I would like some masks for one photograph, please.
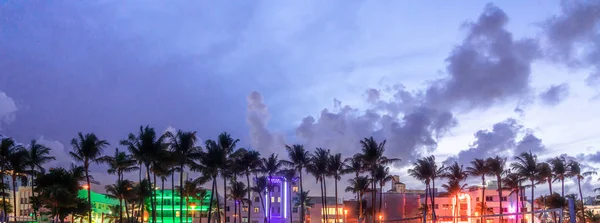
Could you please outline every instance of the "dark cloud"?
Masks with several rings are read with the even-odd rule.
[[[569,86],[566,84],[561,84],[559,85],[553,85],[539,95],[539,96],[541,100],[545,105],[552,106],[559,104],[562,101],[568,97],[569,93]]]
[[[270,114],[261,94],[255,91],[253,91],[247,98],[247,112],[246,121],[249,127],[250,133],[250,140],[252,149],[268,152],[262,155],[267,155],[274,152],[278,152],[285,148],[285,141],[283,135],[270,132],[267,128],[268,123],[271,117]]]
[[[546,149],[542,142],[542,140],[531,133],[527,133],[517,144],[516,148],[514,150],[514,155],[518,155],[524,152],[530,152],[538,154],[545,151]]]
[[[594,67],[595,71],[589,75],[587,81],[589,85],[597,85],[600,77],[600,67],[597,65],[600,64],[600,1],[576,0],[572,1],[561,1],[561,13],[548,19],[545,24],[545,32],[551,47],[548,53],[550,58],[554,60],[563,62],[572,67]]]

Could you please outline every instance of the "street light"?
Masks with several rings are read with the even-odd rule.
[[[346,209],[344,209],[344,223],[347,223],[347,218],[348,210]]]
[[[382,222],[382,219],[383,217],[380,213],[379,218],[380,223]]]

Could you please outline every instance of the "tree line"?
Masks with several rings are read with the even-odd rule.
[[[144,222],[144,217],[138,218],[129,214],[149,212],[150,222],[157,222],[157,190],[153,188],[159,187],[163,197],[166,182],[171,181],[173,191],[172,196],[180,196],[179,209],[179,220],[183,223],[184,201],[188,204],[190,198],[202,201],[209,196],[208,211],[200,214],[207,217],[209,222],[221,220],[222,211],[226,209],[227,200],[234,201],[234,223],[242,221],[242,204],[248,205],[247,220],[251,220],[253,201],[250,193],[260,194],[260,206],[265,210],[265,202],[271,208],[269,196],[274,187],[269,179],[275,176],[281,176],[289,183],[289,191],[297,178],[299,189],[298,196],[288,206],[300,209],[300,221],[304,222],[305,212],[313,203],[304,189],[305,173],[313,177],[320,186],[320,203],[326,209],[327,185],[333,180],[335,201],[335,218],[339,220],[338,185],[342,175],[353,175],[344,191],[356,194],[358,202],[358,218],[365,219],[369,214],[373,223],[376,215],[382,211],[383,186],[393,179],[388,166],[401,160],[385,156],[386,141],[377,142],[372,136],[359,141],[361,150],[353,156],[346,158],[325,148],[316,148],[310,151],[300,144],[286,145],[287,159],[282,159],[275,153],[263,157],[258,151],[238,147],[239,140],[224,132],[213,138],[200,143],[194,131],[181,131],[159,134],[150,126],[141,126],[136,133],[131,133],[118,143],[126,150],[117,150],[109,156],[103,152],[111,144],[92,133],[79,133],[71,141],[72,150],[69,154],[78,165],[73,165],[69,168],[51,168],[48,172],[43,166],[55,158],[49,155],[51,149],[34,141],[27,145],[19,145],[9,138],[4,138],[0,143],[1,192],[4,199],[9,188],[4,177],[10,177],[14,195],[18,181],[26,182],[29,175],[33,181],[31,189],[35,192],[32,197],[33,215],[36,220],[41,207],[48,211],[51,217],[61,222],[70,214],[91,221],[91,213],[90,166],[103,164],[108,165],[107,173],[117,176],[116,182],[105,187],[108,196],[118,200],[119,205],[114,208],[112,219],[119,222]],[[542,162],[538,161],[537,156],[531,153],[523,153],[516,157],[513,163],[507,165],[506,158],[497,157],[473,160],[466,168],[456,162],[448,167],[438,165],[433,155],[416,160],[408,174],[425,184],[425,208],[429,201],[435,206],[435,181],[441,178],[449,180],[441,186],[449,193],[454,195],[466,189],[465,179],[469,176],[480,177],[484,184],[486,176],[496,178],[500,187],[518,193],[523,188],[531,188],[532,205],[535,185],[547,183],[552,195],[552,183],[560,180],[564,198],[564,180],[575,177],[579,186],[579,194],[582,199],[580,181],[596,172],[583,172],[580,164],[575,161],[567,161],[561,156]],[[86,181],[87,199],[78,198],[78,192],[82,187],[80,181]],[[138,172],[138,183],[124,177],[124,173]],[[183,179],[186,171],[197,173],[200,177],[193,179]],[[370,193],[371,207],[364,207],[363,197]],[[270,222],[271,211],[267,210],[263,222]],[[219,179],[222,183],[222,197],[217,192]],[[9,205],[3,201],[3,212],[8,213]],[[326,222],[331,216],[324,214],[321,221]],[[431,208],[432,217],[435,222],[435,209]],[[483,214],[485,205],[484,200],[480,206]],[[210,190],[203,188],[204,184],[210,184]],[[164,199],[160,199],[160,205],[164,207]],[[170,204],[175,211],[175,201]],[[502,190],[498,190],[499,196],[502,197]],[[226,200],[221,202],[220,197]]]

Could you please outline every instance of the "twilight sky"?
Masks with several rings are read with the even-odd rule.
[[[189,1],[126,1],[105,0],[92,2],[68,1],[0,1],[0,134],[12,137],[23,143],[35,138],[55,149],[52,153],[60,159],[51,165],[68,164],[69,141],[79,132],[93,132],[112,143],[110,154],[119,140],[142,125],[150,125],[161,131],[171,128],[197,131],[202,139],[214,138],[223,130],[242,140],[241,146],[256,149],[265,154],[283,152],[283,144],[302,143],[308,148],[324,147],[349,156],[359,151],[358,139],[369,136],[387,140],[388,155],[404,159],[393,168],[410,186],[419,187],[418,183],[406,177],[406,167],[420,156],[434,154],[440,162],[458,161],[465,164],[472,159],[498,155],[510,157],[524,151],[535,151],[541,160],[562,154],[585,162],[589,170],[600,167],[600,117],[600,0],[548,1],[544,0],[487,2],[483,1],[334,1],[245,1],[241,2]],[[586,191],[600,186],[595,180],[583,183]],[[96,178],[107,178],[102,167],[96,167]]]

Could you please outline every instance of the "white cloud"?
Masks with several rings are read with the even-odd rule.
[[[0,90],[0,128],[1,130],[2,123],[7,123],[13,121],[15,118],[15,113],[18,109],[13,99]]]

